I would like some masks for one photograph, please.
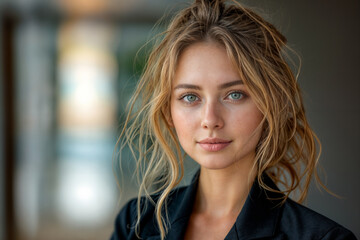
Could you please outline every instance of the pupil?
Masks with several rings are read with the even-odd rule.
[[[195,97],[191,95],[187,97],[189,99],[187,100],[191,102],[195,100]]]
[[[240,94],[238,93],[233,93],[232,96],[234,99],[239,99],[240,98]]]

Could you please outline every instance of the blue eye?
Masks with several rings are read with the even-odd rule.
[[[233,92],[229,94],[230,99],[235,100],[239,100],[243,98],[244,96],[245,95],[240,92]]]
[[[185,101],[190,103],[195,102],[198,98],[198,97],[192,94],[187,94],[189,95],[185,95],[183,98]]]

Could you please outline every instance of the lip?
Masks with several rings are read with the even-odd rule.
[[[199,145],[206,151],[212,152],[216,152],[221,150],[227,147],[232,141],[222,139],[218,138],[207,138],[198,142]]]

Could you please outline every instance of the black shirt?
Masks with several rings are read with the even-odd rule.
[[[227,240],[256,239],[299,239],[310,240],[321,239],[325,240],[336,239],[346,239],[351,240],[356,239],[353,233],[343,227],[335,222],[289,199],[283,204],[281,204],[281,194],[265,190],[255,181],[252,187],[245,203],[235,223],[225,238]],[[196,193],[199,173],[197,173],[189,186],[176,189],[170,194],[168,204],[168,213],[170,225],[166,240],[183,239],[192,210]],[[117,217],[115,223],[115,230],[110,240],[129,240],[137,239],[135,232],[135,225],[137,218],[137,200],[133,199],[124,206]],[[154,214],[155,209],[153,205],[143,198],[142,205],[147,201],[146,208],[141,217],[140,232],[141,239],[148,240],[160,239],[160,235]],[[276,186],[268,176],[264,175],[264,181],[266,185],[277,190]],[[156,202],[156,196],[154,198]]]

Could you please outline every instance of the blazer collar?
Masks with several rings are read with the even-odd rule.
[[[245,203],[234,225],[225,239],[253,239],[274,236],[282,209],[281,201],[282,194],[269,191],[261,188],[257,180],[255,180]],[[184,235],[192,210],[195,199],[198,184],[199,170],[195,175],[190,185],[181,192],[180,190],[176,190],[170,195],[169,200],[168,214],[171,225],[166,240],[176,239],[182,239]],[[274,183],[265,173],[263,179],[264,183],[269,187],[273,189],[278,190],[277,186]]]
[[[238,239],[253,239],[273,236],[275,233],[279,219],[282,209],[281,201],[282,194],[269,191],[266,190],[261,187],[260,186],[257,180],[255,180],[245,203],[239,215],[233,228],[230,232],[235,230]],[[264,183],[269,187],[273,189],[278,190],[277,186],[274,183],[265,173],[263,179]]]
[[[170,224],[168,233],[165,239],[168,240],[174,240],[183,239],[186,229],[192,210],[193,205],[195,200],[198,181],[199,171],[197,171],[193,178],[189,186],[178,188],[173,190],[169,196],[167,201],[168,205],[167,208],[168,214],[163,210],[163,216],[168,216]],[[155,208],[149,204],[146,212],[151,213],[153,224],[146,225],[142,231],[143,238],[147,240],[161,240],[159,229],[158,229],[154,214]],[[157,201],[159,195],[155,195],[154,201]]]
[[[171,229],[168,234],[166,238],[167,240],[174,239],[183,239],[187,226],[193,207],[195,200],[199,177],[200,171],[197,171],[192,180],[190,184],[185,189],[183,193],[181,193],[181,188],[174,191],[174,193],[170,196],[169,203],[172,205],[168,208],[169,210],[169,218],[171,224],[170,227]]]

